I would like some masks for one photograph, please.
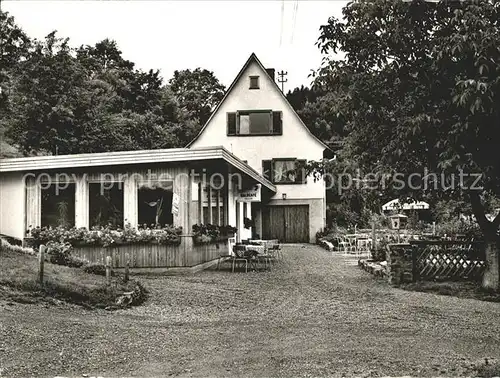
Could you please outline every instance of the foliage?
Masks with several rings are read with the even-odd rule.
[[[340,119],[340,115],[332,111],[331,103],[336,101],[336,93],[326,92],[315,86],[311,88],[302,86],[288,92],[286,96],[289,102],[305,124],[314,135],[326,143],[333,146],[340,146],[342,138],[346,136],[346,131],[343,126],[345,122]]]
[[[331,93],[330,112],[335,114],[348,134],[342,149],[347,159],[353,160],[367,172],[390,175],[388,182],[389,190],[397,190],[400,197],[465,199],[469,203],[488,245],[489,256],[494,260],[498,254],[497,233],[500,227],[500,214],[493,220],[486,219],[483,201],[487,196],[500,197],[500,159],[496,159],[499,139],[500,109],[497,105],[500,101],[500,8],[496,1],[461,2],[431,2],[416,0],[405,2],[398,0],[376,0],[368,2],[360,1],[350,2],[343,8],[343,20],[332,17],[320,29],[318,45],[324,55],[323,65],[315,74],[314,86],[325,93]],[[407,183],[412,173],[420,173],[420,182],[396,187],[396,174],[401,174]],[[487,268],[484,284],[498,286],[498,272]],[[343,57],[337,60],[331,56],[342,51]]]
[[[249,229],[256,226],[255,225],[255,224],[253,220],[249,218],[245,217],[244,220],[244,227],[245,229]]]
[[[196,244],[203,244],[221,241],[225,240],[231,235],[237,232],[237,228],[227,225],[220,226],[211,224],[196,224],[192,226],[193,239]]]
[[[90,264],[86,264],[83,268],[83,270],[85,273],[103,276],[107,275],[106,274],[106,266],[102,264],[94,263],[88,263]],[[112,270],[110,275],[114,276],[115,272]]]
[[[204,125],[217,104],[221,101],[224,95],[225,87],[219,81],[212,72],[205,69],[197,68],[193,70],[187,69],[179,71],[175,70],[173,78],[169,82],[170,88],[178,100],[181,108],[187,110],[191,119],[195,120],[199,126]]]
[[[14,245],[10,243],[6,240],[2,238],[0,238],[0,249],[13,252],[26,254],[29,255],[35,256],[38,252],[32,248],[28,248],[17,245]]]
[[[212,73],[201,69],[193,71],[177,71],[170,86],[164,83],[158,70],[143,71],[135,68],[134,63],[125,59],[115,41],[105,39],[92,46],[84,45],[77,48],[72,47],[68,38],[63,38],[52,32],[42,40],[30,39],[7,13],[0,11],[2,53],[0,76],[0,153],[5,156],[17,156],[16,146],[23,155],[42,155],[183,147],[199,132],[200,119],[206,119],[215,103],[220,100],[224,89]]]
[[[436,228],[436,233],[441,236],[450,238],[454,239],[458,236],[463,237],[470,240],[483,240],[483,235],[476,222],[472,222],[468,220],[456,217],[442,222],[437,223]]]
[[[315,84],[323,90],[337,93],[343,100],[331,105],[346,119],[348,152],[361,166],[372,171],[401,172],[408,175],[425,167],[433,172],[458,175],[461,170],[467,174],[482,174],[481,184],[485,191],[498,196],[500,192],[500,161],[493,158],[498,140],[498,128],[500,111],[496,105],[500,100],[500,52],[496,47],[500,41],[499,8],[491,2],[446,2],[434,3],[418,1],[407,2],[378,0],[371,2],[351,2],[343,9],[344,21],[330,18],[327,25],[322,26],[318,45],[325,54],[342,50],[345,54],[345,59],[338,61],[326,57],[324,66],[317,73]],[[450,190],[427,188],[435,195],[469,198],[484,232],[491,234],[500,224],[500,217],[494,222],[486,222],[480,200],[480,192],[465,189],[472,182],[466,181]]]
[[[387,245],[390,243],[386,240],[384,239],[378,241],[375,248],[372,248],[371,252],[372,258],[375,261],[385,261],[386,259]]]
[[[168,225],[162,228],[154,229],[146,228],[140,229],[136,229],[126,225],[124,229],[113,229],[106,227],[97,228],[90,230],[83,228],[65,228],[61,227],[53,228],[52,227],[36,228],[31,230],[31,235],[35,240],[37,244],[47,243],[51,241],[62,243],[66,243],[72,246],[95,245],[106,247],[113,245],[120,245],[135,244],[152,243],[168,245],[176,245],[180,244],[180,236],[182,233],[182,228]]]

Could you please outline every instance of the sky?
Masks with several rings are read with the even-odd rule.
[[[319,27],[327,22],[329,16],[341,17],[341,9],[348,1],[289,1],[258,0],[248,1],[190,1],[145,0],[127,1],[63,1],[59,0],[43,1],[8,0],[1,3],[2,10],[14,16],[17,23],[30,37],[41,39],[54,30],[62,37],[69,37],[72,46],[91,45],[106,38],[115,39],[125,58],[136,63],[136,67],[144,70],[159,69],[166,82],[175,70],[203,68],[213,71],[215,75],[227,88],[253,51],[265,67],[288,72],[285,91],[310,83],[309,73],[320,66],[322,56],[315,44],[319,35]]]

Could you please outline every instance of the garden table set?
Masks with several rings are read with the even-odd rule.
[[[257,271],[259,263],[263,263],[265,269],[271,269],[273,263],[282,258],[281,247],[277,240],[248,240],[242,243],[236,243],[233,237],[233,240],[229,240],[229,255],[221,255],[218,264],[218,269],[220,269],[220,264],[224,261],[228,261],[232,263],[232,273],[234,271],[236,264],[243,263],[245,264],[245,272],[248,272],[249,267]]]

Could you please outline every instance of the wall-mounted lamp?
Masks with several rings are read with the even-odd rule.
[[[282,199],[285,200],[286,200],[287,196],[287,194],[285,193],[282,194]]]

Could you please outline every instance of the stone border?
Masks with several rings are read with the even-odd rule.
[[[387,264],[383,262],[376,262],[372,260],[365,260],[361,259],[359,260],[358,261],[358,266],[362,269],[371,274],[377,277],[387,278],[388,274],[387,269]]]

